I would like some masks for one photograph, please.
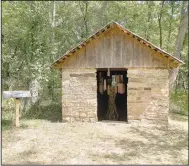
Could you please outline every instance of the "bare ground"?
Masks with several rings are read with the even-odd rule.
[[[2,163],[5,164],[188,164],[188,128],[187,122],[178,122],[174,120],[170,120],[170,124],[168,128],[151,124],[139,123],[133,123],[129,124],[123,123],[108,122],[84,123],[54,123],[43,120],[21,120],[22,126],[18,129],[13,128],[2,133]]]

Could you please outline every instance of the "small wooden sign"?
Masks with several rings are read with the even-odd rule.
[[[9,98],[18,98],[31,97],[31,95],[30,91],[4,91],[3,94],[6,99]]]
[[[16,119],[15,123],[16,127],[19,127],[20,126],[19,121],[19,115],[20,117],[19,113],[20,103],[20,98],[31,97],[31,95],[30,91],[4,91],[3,94],[6,99],[11,98],[15,98],[16,108],[16,116],[15,120]]]

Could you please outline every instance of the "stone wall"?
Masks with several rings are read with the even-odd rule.
[[[146,120],[150,120],[154,122],[168,122],[169,100],[169,89],[168,70],[164,69],[128,69],[128,94],[127,101],[128,117],[128,121],[135,120],[140,120],[144,121]],[[63,91],[62,100],[62,119],[66,121],[89,121],[93,122],[97,121],[97,88],[96,73],[96,69],[62,69],[62,93]]]
[[[164,69],[128,69],[128,120],[151,120],[154,122],[159,122],[161,121],[168,122],[169,100],[169,87],[168,70]]]
[[[97,88],[96,73],[96,69],[62,69],[62,117],[63,121],[71,121],[69,122],[76,121],[90,121],[92,122],[97,121]]]

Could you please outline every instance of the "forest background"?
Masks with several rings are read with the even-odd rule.
[[[21,110],[22,118],[28,118],[47,119],[49,118],[61,120],[61,75],[60,71],[54,70],[50,66],[57,58],[63,55],[66,51],[85,39],[105,25],[113,20],[117,22],[131,31],[146,39],[166,51],[185,62],[185,64],[178,70],[171,71],[172,79],[170,91],[170,113],[188,115],[188,1],[3,1],[2,4],[2,91],[23,90],[31,90],[33,97],[29,99],[22,100],[22,105]],[[14,99],[5,100],[3,97],[2,102],[3,106],[2,120],[3,130],[11,126],[15,115],[15,106]]]

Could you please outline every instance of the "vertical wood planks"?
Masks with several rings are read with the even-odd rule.
[[[110,63],[111,65],[111,50],[112,52],[111,47],[111,37],[108,35],[106,35],[103,41],[104,47],[104,54],[102,55],[104,59],[104,65],[103,63],[104,67],[111,67]]]
[[[111,67],[114,67],[114,40],[113,42],[114,38],[114,34],[115,33],[111,32]]]
[[[122,67],[126,68],[133,67],[131,68],[140,67],[167,67],[168,60],[164,56],[157,52],[149,48],[140,41],[139,41],[131,35],[126,34],[118,28],[114,28],[102,34],[96,38],[92,40],[84,47],[69,57],[64,63],[63,68],[122,68]]]
[[[87,43],[86,52],[86,68],[94,68],[96,65],[96,53],[95,52],[96,48],[95,50],[96,44],[96,43],[94,40],[92,41],[88,44]]]
[[[71,68],[69,69],[75,68],[76,62],[76,54],[72,55],[69,59],[67,63],[67,68]]]
[[[148,67],[153,67],[152,62],[152,52],[149,48],[145,48],[145,46],[143,46],[142,49],[143,62],[143,66]]]
[[[80,49],[81,50],[77,53],[76,58],[77,62],[76,63],[76,68],[85,68],[86,66],[85,50],[85,48],[84,48]]]
[[[133,51],[133,39],[131,38],[127,35],[126,37],[126,35],[124,36],[123,45],[122,58],[123,62],[123,66],[126,67],[132,67]]]
[[[121,42],[121,36],[120,31],[116,32],[114,34],[114,41],[113,39],[114,43],[114,55],[113,53],[114,57],[114,67],[122,66],[122,51],[121,44],[122,40]]]
[[[140,54],[141,56],[140,48],[139,44],[141,44],[139,42],[135,41],[134,41],[133,45],[134,43],[133,48],[133,66],[140,67],[141,65],[141,61]]]
[[[105,51],[104,53],[104,47],[106,47],[105,40],[104,36],[102,39],[101,37],[101,43],[100,41],[101,45],[99,47],[101,48],[99,49],[100,51],[99,50],[100,61],[99,65],[102,66],[104,66],[104,60],[105,62],[104,55]]]

